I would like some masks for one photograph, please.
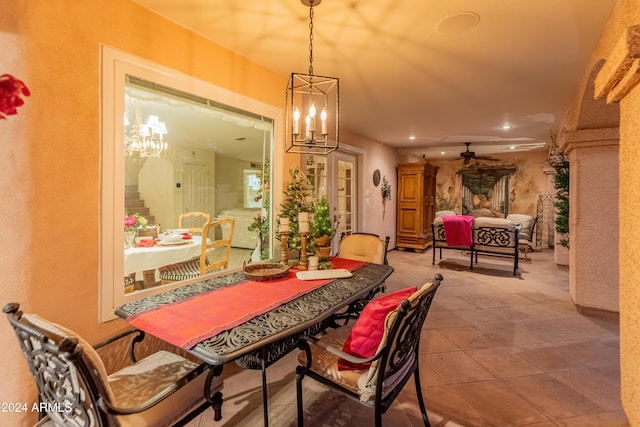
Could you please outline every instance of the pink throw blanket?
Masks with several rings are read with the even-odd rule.
[[[474,216],[458,215],[453,215],[451,216],[444,216],[442,217],[447,246],[471,247],[473,242],[472,227]]]

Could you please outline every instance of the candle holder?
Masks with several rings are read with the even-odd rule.
[[[308,260],[306,251],[307,247],[307,234],[309,233],[300,233],[301,242],[300,255],[300,260],[298,265],[298,269],[301,270],[307,270],[308,268]]]
[[[281,263],[285,265],[288,265],[288,239],[289,231],[282,231],[280,232],[281,242]]]

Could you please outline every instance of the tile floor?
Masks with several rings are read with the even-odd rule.
[[[578,315],[572,306],[568,292],[568,268],[554,265],[552,251],[533,252],[528,262],[521,260],[519,277],[512,276],[508,260],[480,255],[478,268],[469,273],[467,259],[458,251],[443,251],[443,259],[432,266],[430,249],[422,253],[391,251],[388,262],[396,269],[387,282],[388,289],[392,290],[429,281],[436,272],[445,276],[426,321],[421,344],[421,378],[424,397],[432,426],[522,426],[541,427],[564,426],[629,426],[622,409],[619,388],[619,332],[617,320]],[[240,426],[262,426],[261,378],[259,371],[243,370],[232,363],[224,367],[224,402],[222,422],[214,422],[210,410],[192,421],[189,427]],[[305,421],[307,426],[373,426],[373,411],[306,379],[303,384],[305,396]],[[275,427],[296,425],[295,369],[297,352],[293,352],[268,369],[270,425]],[[413,382],[409,382],[383,419],[384,426],[422,426]]]

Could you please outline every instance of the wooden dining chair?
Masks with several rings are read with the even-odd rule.
[[[188,228],[190,233],[202,233],[204,225],[205,224],[211,221],[211,217],[209,213],[201,212],[187,212],[179,215],[178,222],[178,228],[182,229],[184,228]],[[190,226],[184,226],[187,222]],[[201,226],[193,225],[197,224]]]
[[[213,272],[227,269],[230,257],[232,240],[235,227],[235,218],[222,218],[214,221],[210,221],[205,224],[202,230],[201,255],[184,262],[166,267],[160,269],[160,278],[162,284],[196,278]]]
[[[309,377],[329,387],[342,393],[366,406],[373,407],[375,412],[375,427],[382,427],[382,416],[389,408],[411,376],[414,376],[417,398],[425,426],[430,426],[422,395],[419,368],[419,346],[423,325],[435,294],[443,279],[440,274],[436,274],[435,279],[399,302],[383,304],[376,306],[381,309],[377,314],[374,310],[365,314],[383,316],[384,320],[379,331],[359,331],[370,333],[364,335],[382,337],[371,357],[362,358],[354,356],[354,337],[345,335],[345,327],[330,331],[320,337],[304,337],[298,344],[303,351],[299,356],[299,365],[296,369],[296,381],[298,426],[304,426],[302,382],[305,377]],[[361,321],[365,321],[367,325],[379,325],[369,319],[360,318],[353,327],[352,334]],[[349,353],[345,352],[345,342],[350,342]],[[394,294],[389,294],[382,298],[390,297]]]
[[[111,427],[184,425],[209,407],[213,407],[215,420],[221,420],[222,386],[219,369],[207,364],[198,364],[172,352],[160,350],[136,362],[133,344],[142,341],[144,334],[134,329],[117,335],[103,342],[95,348],[71,330],[32,314],[22,313],[17,303],[8,303],[3,309],[17,337],[38,390],[41,425],[61,427],[72,426],[104,426]],[[133,364],[109,374],[96,349],[133,335],[130,354]]]

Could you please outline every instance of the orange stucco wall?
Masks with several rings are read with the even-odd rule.
[[[640,225],[637,220],[637,214],[640,209],[640,197],[638,191],[640,184],[640,170],[637,159],[640,154],[640,120],[637,113],[640,108],[640,88],[637,86],[620,101],[619,130],[619,174],[618,189],[619,229],[619,297],[620,319],[621,385],[621,391],[623,406],[631,425],[640,425],[640,401],[637,397],[640,393],[640,328],[640,309],[638,305],[640,298],[640,258],[636,236],[640,230]],[[587,67],[581,87],[576,96],[576,100],[566,117],[565,128],[570,131],[574,131],[585,125],[581,121],[583,113],[590,109],[585,104],[594,97],[593,89],[588,86],[591,76],[590,71],[598,68],[601,61],[617,57],[620,53],[616,48],[616,44],[625,34],[628,27],[640,24],[640,3],[636,0],[619,0],[612,16],[590,63]],[[609,112],[603,109],[599,113],[605,118]],[[602,217],[605,221],[610,212],[602,212]],[[593,117],[593,111],[589,114]]]
[[[124,326],[122,320],[100,325],[98,321],[99,203],[99,143],[99,45],[106,44],[269,104],[281,107],[287,77],[278,75],[159,17],[128,0],[90,1],[62,0],[22,0],[18,2],[3,2],[0,18],[0,73],[10,73],[25,81],[32,93],[18,114],[0,122],[0,142],[3,154],[0,158],[0,208],[4,230],[0,235],[0,267],[3,274],[0,305],[12,301],[19,302],[26,311],[32,311],[72,328],[92,342],[96,342]],[[8,323],[3,320],[0,324],[0,346],[3,350],[3,360],[0,372],[0,402],[25,402],[30,405],[36,398],[31,379]],[[0,425],[31,425],[37,414],[11,414],[1,413]],[[296,156],[285,156],[287,165],[297,162]]]

